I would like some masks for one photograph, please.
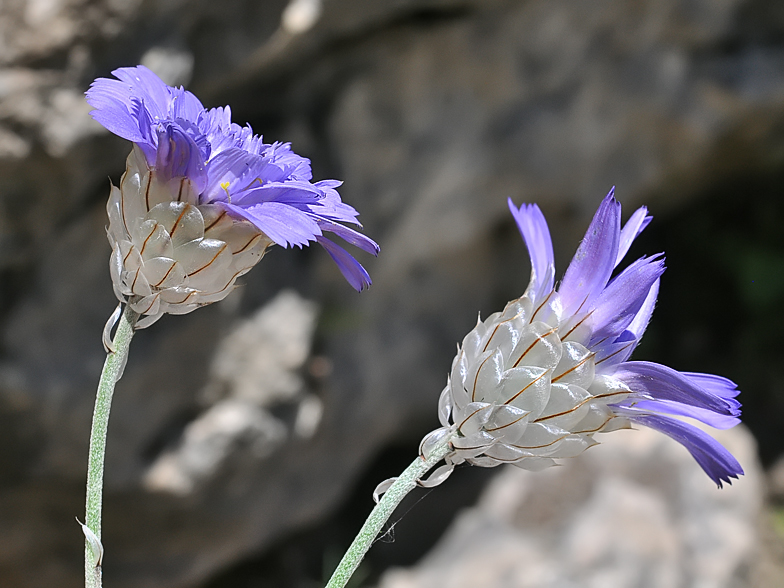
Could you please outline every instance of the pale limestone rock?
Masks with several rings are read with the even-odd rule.
[[[478,586],[485,588],[668,588],[684,585],[703,588],[734,588],[747,585],[748,571],[757,564],[759,518],[762,506],[763,478],[752,436],[741,426],[716,435],[741,461],[747,474],[731,486],[718,490],[680,444],[650,429],[616,431],[602,436],[602,444],[559,467],[539,472],[526,472],[510,467],[492,481],[475,507],[462,512],[440,542],[419,565],[407,570],[391,570],[384,575],[378,588],[468,588]],[[436,491],[449,491],[449,481]]]
[[[186,80],[208,107],[230,103],[237,120],[248,120],[269,139],[290,140],[328,176],[346,180],[340,193],[360,210],[367,234],[379,240],[383,254],[369,268],[375,286],[356,297],[324,255],[271,253],[227,301],[185,317],[168,317],[135,339],[128,368],[115,396],[107,458],[107,584],[120,588],[197,586],[238,561],[328,517],[376,455],[393,440],[422,438],[435,407],[457,341],[472,327],[478,310],[488,311],[521,294],[529,262],[504,205],[507,196],[540,203],[551,219],[557,256],[567,260],[599,199],[615,183],[627,209],[646,203],[659,222],[675,219],[688,203],[704,196],[699,220],[709,219],[714,196],[732,175],[774,184],[768,194],[738,190],[747,204],[779,200],[784,90],[780,0],[663,1],[539,0],[329,0],[312,27],[280,44],[281,17],[289,0],[200,2],[189,0],[2,0],[0,7],[0,516],[0,584],[5,588],[76,588],[81,581],[81,539],[72,517],[83,509],[84,468],[93,395],[103,359],[99,332],[114,306],[107,266],[105,202],[108,178],[118,181],[129,147],[93,122],[77,99],[94,77],[141,60],[167,67],[172,80]],[[271,300],[285,283],[324,309],[317,346],[321,360],[304,362],[320,389],[296,394],[286,408],[287,441],[262,460],[243,452],[224,461],[227,473],[203,477],[186,500],[144,488],[149,468],[185,440],[185,430],[230,396],[204,394],[219,343],[234,326]],[[623,488],[642,492],[646,475],[678,485],[654,459]],[[547,491],[559,496],[557,516],[585,488],[553,485]],[[539,568],[530,541],[527,549],[510,548],[545,579],[559,570]],[[764,352],[752,349],[727,364],[727,377]],[[731,247],[723,230],[712,233],[706,255]],[[739,381],[745,403],[759,402],[766,390]],[[675,286],[661,296],[661,308],[681,302]],[[526,509],[526,526],[546,517],[544,507]],[[704,325],[673,344],[705,339]],[[692,462],[694,484],[711,485]],[[767,441],[778,439],[774,409]],[[700,550],[695,550],[693,569],[704,571]],[[610,451],[605,443],[582,457]],[[754,332],[753,342],[776,330]]]

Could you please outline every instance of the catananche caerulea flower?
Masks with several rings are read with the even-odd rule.
[[[359,226],[357,211],[340,200],[337,180],[312,181],[310,161],[292,152],[288,143],[266,143],[249,128],[233,124],[229,107],[206,110],[192,92],[168,86],[145,66],[115,69],[116,79],[96,78],[87,93],[87,101],[93,106],[92,117],[113,133],[135,143],[119,188],[112,187],[108,208],[110,223],[108,233],[113,249],[111,268],[116,296],[144,316],[137,324],[137,329],[149,325],[166,312],[181,314],[225,297],[233,288],[235,280],[257,263],[270,244],[304,247],[314,241],[322,245],[354,288],[360,291],[372,283],[366,271],[346,250],[325,236],[330,233],[375,256],[379,248],[372,240],[343,223]]]
[[[442,427],[424,438],[421,451],[428,456],[430,449],[449,436],[451,450],[442,466],[424,483],[429,486],[442,482],[461,461],[489,467],[508,462],[535,471],[556,464],[555,459],[576,456],[595,443],[592,435],[638,424],[656,429],[684,445],[708,475],[719,486],[744,472],[733,456],[713,438],[680,417],[688,417],[722,430],[739,423],[740,407],[736,385],[721,376],[677,371],[661,364],[628,359],[645,331],[654,308],[664,264],[662,255],[640,258],[612,277],[635,238],[651,220],[645,207],[638,209],[621,229],[621,210],[611,191],[601,204],[559,286],[555,289],[553,248],[547,224],[537,205],[509,206],[527,246],[532,264],[530,284],[522,297],[509,303],[504,310],[480,322],[463,340],[438,405]]]

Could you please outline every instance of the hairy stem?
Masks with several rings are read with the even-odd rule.
[[[120,319],[112,344],[113,350],[107,354],[99,382],[92,423],[90,438],[86,501],[86,516],[85,525],[94,535],[100,546],[104,461],[108,423],[112,398],[116,382],[120,379],[127,359],[129,347],[138,315],[127,306]],[[88,540],[85,547],[85,588],[101,588],[101,563],[102,553],[97,553],[94,545]]]
[[[433,447],[427,459],[419,457],[412,462],[389,488],[372,511],[331,577],[326,588],[344,588],[383,527],[402,500],[416,485],[416,481],[446,456],[449,451],[449,438],[445,438],[441,443]]]

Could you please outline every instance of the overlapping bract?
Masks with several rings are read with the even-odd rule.
[[[720,486],[744,472],[729,452],[701,429],[676,417],[689,417],[718,428],[729,428],[739,422],[740,406],[735,383],[719,376],[680,372],[659,364],[628,360],[651,318],[664,268],[662,255],[641,258],[610,279],[632,242],[651,220],[644,207],[637,210],[621,229],[620,208],[611,191],[601,204],[558,289],[554,288],[554,261],[550,234],[544,217],[536,204],[517,207],[508,202],[531,256],[531,279],[525,294],[485,320],[479,321],[460,346],[445,388],[439,400],[439,416],[443,427],[424,438],[421,449],[424,455],[449,436],[451,452],[425,485],[441,483],[457,463],[465,462],[488,467],[508,462],[533,471],[554,465],[557,458],[574,457],[596,443],[592,435],[638,424],[660,430],[685,446],[708,475]]]
[[[107,233],[112,249],[110,268],[114,289],[118,298],[142,316],[136,324],[136,328],[148,327],[165,313],[185,314],[199,307],[222,299],[232,291],[237,278],[251,269],[261,258],[272,241],[249,221],[233,218],[220,206],[213,204],[200,204],[192,183],[185,177],[166,180],[148,166],[141,150],[135,146],[127,161],[127,167],[119,188],[113,185],[107,207],[109,222]]]
[[[170,187],[170,202],[185,201],[176,187],[187,184],[189,205],[224,212],[234,221],[233,225],[246,232],[248,223],[263,234],[263,240],[283,246],[305,246],[315,241],[322,245],[354,288],[361,291],[372,282],[365,269],[344,249],[326,237],[326,233],[335,234],[347,242],[374,255],[378,253],[378,247],[372,240],[342,223],[359,226],[357,210],[342,202],[336,189],[342,183],[335,180],[312,182],[310,161],[291,152],[289,144],[281,143],[266,144],[249,126],[243,128],[232,122],[229,107],[206,110],[193,94],[181,88],[170,87],[144,66],[121,68],[113,72],[117,79],[96,79],[87,93],[87,100],[94,108],[91,115],[110,131],[135,143],[139,156],[134,164],[140,174],[153,172],[155,185]],[[135,266],[128,266],[121,271],[135,272]],[[126,286],[115,284],[117,290],[126,291]],[[162,187],[158,192],[163,197],[165,191]]]

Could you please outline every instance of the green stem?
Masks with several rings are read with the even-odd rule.
[[[127,306],[120,317],[113,343],[114,351],[107,354],[99,382],[94,411],[90,439],[86,500],[86,525],[95,535],[100,542],[101,535],[101,519],[104,461],[108,423],[112,398],[115,386],[121,375],[127,359],[129,347],[138,315]],[[96,563],[97,556],[86,540],[85,555],[85,588],[101,588],[101,562]]]
[[[389,488],[375,507],[347,551],[327,584],[325,588],[344,588],[359,565],[383,526],[403,499],[416,485],[416,481],[446,456],[450,449],[449,445],[450,437],[447,437],[432,449],[427,459],[418,458],[414,460]]]

